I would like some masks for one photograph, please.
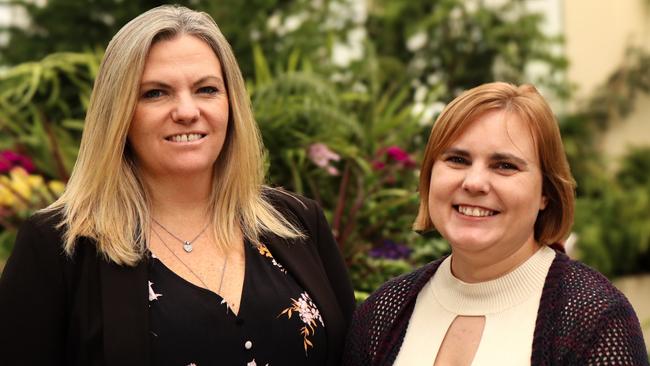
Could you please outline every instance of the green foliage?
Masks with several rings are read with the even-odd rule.
[[[412,0],[408,1],[298,0],[191,0],[176,2],[211,13],[231,43],[244,74],[267,150],[268,172],[272,183],[317,199],[324,208],[351,271],[359,299],[387,280],[448,253],[449,245],[436,234],[421,236],[409,230],[418,210],[418,163],[436,114],[461,91],[487,81],[504,80],[518,83],[528,81],[526,68],[533,63],[545,65],[544,79],[531,81],[550,88],[560,97],[568,96],[563,74],[567,61],[552,50],[561,42],[540,32],[541,16],[525,12],[522,0],[508,0],[493,8],[478,0]],[[127,2],[120,0],[49,0],[43,8],[18,0],[31,16],[34,27],[10,30],[10,42],[0,50],[0,63],[17,65],[0,72],[0,149],[7,148],[30,155],[45,178],[66,180],[75,159],[86,107],[101,54],[100,50],[126,21],[163,1]],[[649,165],[647,149],[628,155],[615,176],[609,175],[595,140],[609,125],[610,115],[628,113],[635,94],[650,90],[647,73],[648,55],[635,50],[602,91],[578,113],[562,117],[561,127],[569,159],[578,184],[578,205],[575,229],[584,260],[611,275],[640,270],[648,259]],[[385,243],[410,249],[409,254],[396,259],[380,253]],[[15,229],[0,231],[0,243],[11,242]],[[0,259],[9,251],[9,244],[0,244]]]
[[[650,260],[650,168],[650,147],[630,149],[627,155],[622,158],[621,167],[616,175],[612,177],[606,174],[592,175],[592,184],[586,192],[578,198],[576,211],[575,230],[578,234],[579,254],[585,262],[595,267],[608,276],[615,276],[647,270]]]
[[[623,189],[633,189],[636,187],[645,187],[650,188],[650,147],[631,147],[623,159],[619,170],[617,174],[617,178]]]
[[[552,46],[557,44],[557,40],[552,39],[542,33],[540,26],[542,19],[540,15],[527,13],[524,9],[522,1],[507,1],[497,7],[488,7],[477,1],[440,0],[436,1],[421,0],[400,2],[388,0],[373,1],[369,17],[369,33],[383,41],[378,44],[380,54],[399,58],[401,62],[408,65],[407,72],[423,84],[431,84],[432,79],[444,84],[444,101],[450,101],[457,92],[495,79],[520,83],[526,79],[524,72],[527,65],[533,61],[540,61],[549,66],[549,71],[542,83],[552,85],[555,75],[566,67],[566,59],[551,52]]]
[[[391,227],[392,223],[402,225],[395,231],[404,232],[404,226],[410,226],[409,220],[394,220],[405,216],[394,210],[407,206],[412,213],[415,192],[394,187],[398,178],[409,178],[412,184],[416,178],[413,170],[398,169],[374,171],[371,164],[380,148],[407,141],[417,135],[421,128],[411,112],[406,89],[377,93],[368,92],[342,91],[335,85],[315,73],[290,67],[272,77],[265,59],[259,52],[256,59],[256,83],[249,85],[256,114],[269,155],[271,180],[295,191],[317,198],[329,212],[341,247],[346,248],[348,240],[368,241],[380,231]],[[340,178],[318,167],[309,157],[309,147],[317,143],[322,143],[335,150],[342,158],[338,165],[342,172]],[[359,234],[354,228],[362,222],[366,232]],[[376,214],[377,210],[383,212],[384,216]]]
[[[650,82],[647,71],[650,61],[650,55],[638,49],[629,49],[621,66],[610,75],[605,82],[583,106],[579,112],[562,118],[560,125],[566,151],[572,171],[577,183],[577,198],[574,231],[577,236],[578,254],[582,260],[610,277],[643,271],[650,267],[650,171],[650,147],[631,148],[628,153],[620,159],[618,171],[613,171],[607,163],[598,144],[603,133],[612,127],[612,121],[630,114],[637,95],[650,92]]]
[[[11,252],[15,239],[16,231],[5,230],[0,232],[0,275],[4,266],[5,261]]]
[[[6,29],[0,29],[8,34],[9,42],[0,48],[0,64],[13,64],[40,59],[52,53],[63,52],[77,52],[90,51],[105,47],[114,34],[125,24],[135,16],[149,9],[166,3],[186,5],[201,8],[202,1],[189,1],[185,0],[175,1],[145,0],[132,1],[116,0],[48,0],[39,5],[40,1],[22,0],[15,0],[10,3],[15,7],[24,9],[30,20],[30,25],[25,27],[12,26]]]
[[[101,53],[61,53],[48,56],[41,61],[24,63],[0,72],[0,148],[11,149],[25,153],[31,157],[39,170],[47,176],[65,181],[75,161],[85,112],[90,96],[93,81],[97,71]]]

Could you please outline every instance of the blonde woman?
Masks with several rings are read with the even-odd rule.
[[[124,26],[109,43],[90,100],[79,156],[65,193],[50,207],[29,219],[22,227],[0,283],[0,355],[3,365],[219,365],[339,365],[343,341],[354,305],[353,294],[345,266],[320,208],[312,201],[264,186],[261,142],[238,66],[228,43],[210,16],[177,6],[163,6],[144,13]]]
[[[426,149],[420,177],[420,209],[413,228],[421,232],[435,228],[449,242],[453,254],[385,284],[358,309],[351,326],[343,364],[348,365],[460,365],[647,365],[648,361],[639,322],[627,299],[602,275],[565,255],[560,244],[568,235],[573,222],[574,204],[574,183],[564,152],[557,123],[546,101],[532,85],[515,86],[505,83],[490,83],[465,91],[443,110],[432,129]]]

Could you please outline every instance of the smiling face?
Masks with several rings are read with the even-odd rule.
[[[152,46],[146,59],[139,92],[139,97],[128,134],[128,142],[145,177],[179,176],[188,177],[195,174],[210,174],[224,144],[227,129],[229,113],[228,97],[219,59],[207,43],[191,35],[180,35],[168,40],[159,41]]]
[[[537,244],[534,238],[534,225],[539,211],[545,207],[546,201],[542,194],[542,176],[539,166],[539,159],[530,130],[515,113],[507,113],[502,110],[492,110],[480,116],[468,126],[466,130],[442,152],[435,161],[431,173],[428,207],[431,219],[437,230],[450,242],[453,252],[470,257],[480,257],[482,261],[494,262],[505,259],[523,248],[534,248]]]

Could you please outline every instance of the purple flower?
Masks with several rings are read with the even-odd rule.
[[[0,152],[0,173],[7,173],[14,167],[20,167],[24,168],[27,172],[31,173],[35,171],[35,167],[33,163],[29,157],[22,155],[10,150],[4,150]]]
[[[394,241],[386,239],[382,241],[381,245],[377,246],[370,250],[369,255],[374,258],[383,258],[396,260],[397,259],[409,259],[412,249],[405,245],[396,243]]]
[[[331,150],[329,148],[326,144],[322,143],[314,143],[308,147],[308,155],[310,159],[313,163],[321,168],[325,169],[330,175],[338,175],[339,173],[338,169],[331,164],[331,162],[336,162],[340,160],[340,156]]]

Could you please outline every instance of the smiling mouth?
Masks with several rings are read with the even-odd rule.
[[[192,133],[188,134],[179,134],[170,136],[165,138],[167,141],[176,142],[190,142],[195,141],[201,139],[206,136],[206,134]]]
[[[461,214],[465,216],[476,217],[483,217],[494,216],[500,212],[474,206],[458,205],[453,205],[454,209]]]

